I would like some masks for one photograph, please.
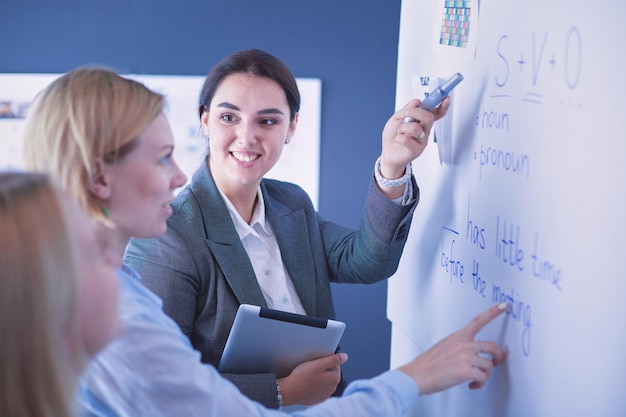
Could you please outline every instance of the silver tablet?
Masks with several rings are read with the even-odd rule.
[[[224,373],[274,373],[279,377],[286,376],[300,363],[332,354],[336,352],[346,324],[339,321],[280,311],[242,303],[239,308],[229,335],[218,369]]]

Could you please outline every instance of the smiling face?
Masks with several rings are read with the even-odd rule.
[[[146,238],[157,237],[166,231],[166,220],[172,215],[172,208],[170,204],[174,198],[174,191],[186,183],[186,177],[173,159],[174,139],[168,120],[161,112],[140,134],[135,148],[121,160],[111,164],[104,162],[100,164],[105,191],[101,198],[104,202],[111,220],[115,223],[117,232],[123,242],[131,237]]]
[[[290,111],[285,93],[276,82],[268,78],[248,74],[238,73],[225,77],[215,92],[210,104],[210,108],[201,115],[202,123],[209,136],[209,163],[212,174],[219,188],[231,199],[242,193],[252,194],[256,192],[262,178],[277,162],[281,154],[286,138],[293,136],[297,121],[290,122]]]

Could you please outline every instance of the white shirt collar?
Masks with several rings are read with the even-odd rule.
[[[253,212],[250,224],[247,224],[240,215],[226,195],[218,188],[221,195],[224,200],[229,213],[234,224],[236,230],[241,240],[251,234],[258,236],[258,232],[262,232],[266,234],[271,234],[269,230],[266,229],[267,222],[266,224],[265,208],[263,195],[259,186],[257,193],[256,203]]]

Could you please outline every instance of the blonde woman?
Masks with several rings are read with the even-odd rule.
[[[158,236],[165,232],[175,189],[185,183],[186,179],[172,158],[174,142],[169,123],[163,112],[164,98],[140,84],[102,68],[84,67],[72,71],[55,81],[43,91],[30,111],[26,122],[25,153],[29,168],[46,171],[94,217],[109,222],[116,238],[119,261],[123,258],[124,249],[131,237],[147,238]],[[269,410],[245,397],[236,386],[221,377],[213,366],[201,363],[200,356],[174,321],[163,312],[161,300],[140,283],[140,276],[127,264],[117,269],[121,288],[120,315],[126,330],[91,361],[80,384],[80,404],[82,414],[92,416],[175,417],[191,415],[218,416],[278,416],[287,414],[274,410]],[[454,334],[399,370],[391,371],[371,380],[349,386],[343,398],[312,407],[296,414],[302,416],[349,416],[367,417],[402,415],[420,394],[428,394],[467,381],[477,388],[483,386],[493,367],[503,359],[502,351],[495,342],[474,342],[475,333],[503,311],[493,306],[464,329]],[[322,366],[335,369],[348,359],[344,352],[320,359]],[[491,359],[483,357],[481,353],[491,355]]]
[[[116,312],[118,288],[111,257],[106,256],[105,249],[97,238],[95,226],[75,204],[56,190],[46,176],[40,174],[0,173],[0,330],[3,341],[0,347],[0,415],[13,417],[66,416],[73,415],[76,382],[87,360],[118,334],[121,328]]]

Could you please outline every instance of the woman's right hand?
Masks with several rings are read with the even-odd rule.
[[[323,401],[328,398],[334,393],[341,378],[341,370],[340,366],[348,360],[348,355],[342,352],[324,357],[319,359],[304,362],[297,366],[288,376],[277,379],[281,389],[283,405],[313,405]]]
[[[441,340],[428,350],[407,364],[397,368],[413,378],[418,385],[420,396],[437,392],[470,380],[469,389],[481,388],[486,382],[494,366],[498,365],[504,358],[504,354],[495,341],[475,341],[474,339],[477,334],[485,325],[505,311],[507,307],[507,303],[501,303],[493,306],[474,318],[467,326]]]

